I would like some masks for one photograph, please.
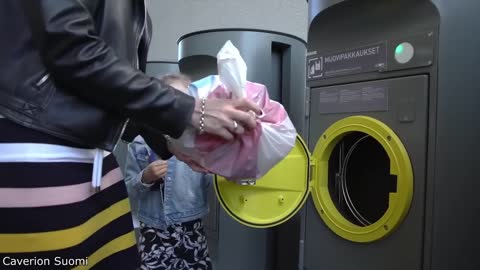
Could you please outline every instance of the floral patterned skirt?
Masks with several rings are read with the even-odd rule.
[[[139,246],[142,263],[140,270],[212,270],[203,224],[201,220],[195,220],[190,222],[173,225],[161,230],[149,227],[141,223]]]

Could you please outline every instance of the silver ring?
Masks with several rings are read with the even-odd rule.
[[[238,125],[237,121],[234,120],[233,123],[234,129],[235,131],[238,127]]]

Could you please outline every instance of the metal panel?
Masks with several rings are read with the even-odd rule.
[[[399,0],[389,1],[374,0],[370,1],[339,1],[317,0],[322,7],[310,24],[308,48],[309,54],[315,51],[324,54],[329,52],[342,51],[378,43],[386,44],[386,68],[370,69],[358,73],[309,81],[308,85],[312,88],[311,97],[309,134],[309,143],[312,148],[322,131],[334,121],[350,115],[359,114],[372,116],[388,124],[404,142],[414,167],[415,192],[411,210],[404,224],[388,238],[365,245],[349,242],[336,236],[323,224],[310,201],[307,206],[305,266],[309,270],[322,268],[345,269],[423,269],[424,234],[425,210],[425,205],[429,205],[430,193],[433,180],[426,167],[428,154],[432,152],[431,127],[434,127],[434,112],[436,96],[437,65],[435,51],[438,37],[439,17],[435,7],[428,1]],[[353,107],[339,108],[335,106],[322,110],[341,110],[336,113],[320,115],[318,106],[322,106],[319,101],[320,89],[335,89],[336,85],[343,85],[358,82],[373,83],[383,79],[394,86],[388,86],[388,106],[376,101],[371,104],[355,103]],[[403,65],[396,63],[393,56],[397,44],[405,41],[413,43],[417,51],[412,61]],[[420,92],[412,93],[409,84],[414,74],[428,74],[423,84],[416,83],[415,89]],[[331,85],[335,87],[322,88]]]
[[[179,68],[178,63],[174,62],[162,61],[151,61],[147,63],[146,68],[146,73],[152,76],[159,76],[171,73],[177,73],[179,72]]]
[[[438,101],[436,119],[437,125],[435,133],[436,143],[434,162],[434,190],[433,219],[428,224],[427,231],[432,225],[432,250],[431,257],[427,254],[426,260],[431,259],[430,270],[439,270],[462,269],[469,270],[480,269],[480,260],[478,254],[480,238],[480,197],[478,193],[480,186],[479,166],[480,162],[480,125],[477,117],[480,113],[479,104],[480,100],[478,62],[480,58],[480,18],[478,12],[480,8],[480,2],[476,0],[453,1],[435,0],[433,2],[438,8],[442,22],[440,28],[438,88]]]
[[[423,164],[427,173],[424,193],[413,202],[415,208],[419,202],[425,202],[423,248],[422,252],[415,250],[422,259],[419,266],[404,266],[404,269],[445,270],[450,269],[480,269],[480,261],[475,251],[480,237],[477,231],[480,225],[480,199],[475,193],[480,187],[478,177],[480,125],[473,118],[480,112],[478,108],[479,93],[476,81],[477,75],[476,63],[479,58],[480,36],[478,11],[480,3],[474,0],[458,1],[430,0],[413,1],[351,1],[319,0],[309,2],[310,10],[309,51],[317,50],[342,49],[377,41],[390,40],[390,46],[402,41],[413,41],[418,53],[422,54],[422,58],[405,65],[396,64],[393,60],[393,54],[389,54],[390,69],[407,68],[407,70],[391,72],[376,72],[333,79],[312,81],[309,86],[333,85],[358,81],[363,81],[414,74],[430,74],[428,103],[427,144],[427,157]],[[411,245],[401,244],[388,247],[382,243],[383,250],[376,250],[377,244],[366,247],[344,243],[351,253],[340,252],[352,261],[351,269],[364,267],[372,269],[389,259],[392,266],[384,268],[393,269],[398,260],[381,253],[396,250],[400,256],[412,253]],[[308,210],[307,235],[316,235],[326,229],[309,203]],[[398,112],[399,126],[408,125],[409,119],[419,116],[408,111],[417,105],[404,101],[404,109]],[[318,246],[307,241],[307,259]],[[419,33],[427,33],[432,30],[432,40],[417,38]],[[338,269],[348,264],[339,259],[337,264],[328,265]],[[334,240],[327,237],[327,242],[342,243],[341,239]],[[364,254],[364,259],[354,260],[359,254]],[[416,62],[426,68],[414,68]],[[433,50],[426,51],[428,44],[432,44]],[[417,148],[408,148],[408,152],[416,152]],[[316,124],[309,127],[315,130]],[[396,239],[395,233],[390,239]]]
[[[399,229],[390,236],[382,240],[368,244],[359,244],[347,241],[333,234],[320,219],[318,214],[310,200],[307,206],[306,261],[306,269],[310,270],[319,269],[336,269],[340,270],[361,269],[382,270],[386,269],[397,270],[410,270],[421,269],[423,242],[423,225],[425,181],[425,163],[427,151],[428,85],[428,76],[416,76],[387,80],[366,82],[354,85],[344,85],[329,87],[327,89],[363,88],[368,86],[373,88],[384,87],[388,90],[388,111],[384,112],[367,112],[363,111],[359,114],[373,117],[385,123],[397,134],[404,144],[410,157],[414,172],[414,196],[412,206],[406,219]],[[312,89],[311,98],[311,104],[309,145],[312,152],[319,137],[333,123],[345,117],[358,114],[354,107],[350,112],[326,114],[320,114],[320,94],[325,88]],[[416,116],[407,122],[402,122],[402,114],[407,111]]]
[[[310,24],[315,17],[321,12],[329,7],[339,3],[346,0],[321,0],[317,1],[313,0],[314,1],[307,1],[308,3],[308,11],[309,9],[308,16],[308,23]]]

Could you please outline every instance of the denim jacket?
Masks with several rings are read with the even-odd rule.
[[[169,225],[191,221],[202,217],[208,213],[207,193],[212,181],[212,175],[195,172],[186,164],[173,157],[168,160],[168,166],[167,173],[161,184],[149,185],[145,185],[140,181],[142,176],[143,171],[151,162],[152,155],[155,155],[152,151],[145,143],[142,137],[138,136],[128,147],[128,153],[125,168],[125,179],[132,206],[132,211],[139,221],[145,223],[147,226],[162,229]]]

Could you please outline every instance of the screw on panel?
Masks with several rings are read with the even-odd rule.
[[[249,200],[247,198],[242,195],[241,197],[240,195],[240,199],[241,203],[245,203]]]
[[[320,211],[321,214],[324,214],[324,210],[322,208]]]
[[[325,135],[323,135],[323,138],[326,139],[328,137]]]
[[[285,199],[284,198],[283,196],[279,196],[278,200],[279,198],[279,204],[283,204]]]
[[[383,226],[385,230],[388,230],[389,229],[388,225],[385,225]]]
[[[391,136],[387,136],[387,140],[390,141],[391,141],[392,137]]]

